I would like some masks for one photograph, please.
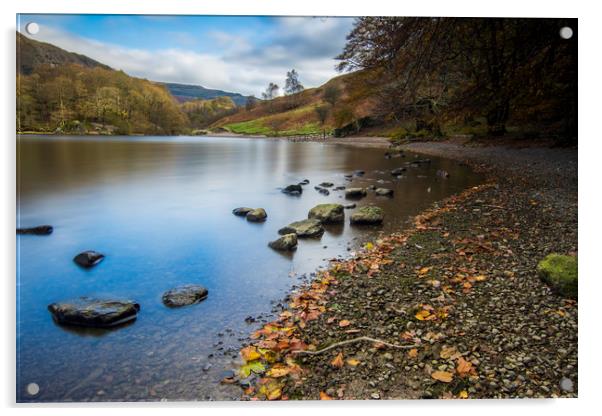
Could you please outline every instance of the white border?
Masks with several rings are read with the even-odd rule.
[[[87,413],[106,416],[108,409],[116,415],[136,413],[165,414],[168,407],[178,407],[173,412],[195,415],[217,412],[289,415],[294,414],[337,412],[364,414],[374,408],[379,413],[418,415],[426,414],[449,415],[527,413],[552,415],[585,414],[593,413],[602,387],[602,347],[600,332],[602,319],[600,273],[594,262],[599,255],[601,230],[598,206],[602,201],[599,197],[602,126],[600,122],[601,101],[600,14],[594,2],[556,1],[498,0],[494,2],[461,0],[412,1],[376,0],[357,2],[349,0],[306,0],[299,2],[280,0],[224,0],[220,1],[162,0],[131,1],[117,0],[88,1],[58,0],[21,0],[17,3],[5,0],[1,3],[2,39],[2,61],[0,125],[4,134],[0,141],[2,148],[2,180],[0,184],[2,199],[0,254],[5,273],[1,277],[3,286],[2,340],[0,344],[3,374],[0,389],[3,405],[9,408],[6,415],[24,411],[28,414],[61,415],[82,414],[82,406]],[[580,293],[579,400],[539,400],[450,402],[446,401],[394,402],[330,402],[276,403],[262,404],[256,403],[140,404],[53,405],[49,407],[15,405],[15,171],[15,82],[15,14],[19,13],[100,13],[123,14],[223,14],[320,15],[391,15],[579,17],[579,86],[579,197],[579,229],[581,285]]]

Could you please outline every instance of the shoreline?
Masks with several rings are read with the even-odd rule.
[[[399,146],[402,150],[454,159],[486,174],[486,183],[440,202],[416,217],[413,226],[369,244],[355,256],[333,263],[303,289],[289,294],[290,303],[274,321],[252,335],[253,342],[241,352],[244,360],[250,361],[249,353],[268,370],[261,377],[244,380],[244,399],[363,399],[577,397],[577,302],[557,296],[538,278],[535,269],[538,260],[551,252],[577,254],[577,149],[468,147],[448,142],[418,142]]]

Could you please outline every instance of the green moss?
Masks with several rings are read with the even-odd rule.
[[[543,281],[550,285],[554,291],[563,296],[571,298],[577,298],[578,292],[578,265],[577,258],[572,256],[562,255],[553,253],[547,256],[538,264],[537,269],[539,274]]]

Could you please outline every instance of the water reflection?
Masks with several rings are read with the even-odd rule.
[[[254,330],[302,274],[311,272],[331,258],[348,254],[348,248],[404,225],[407,218],[446,196],[478,183],[481,179],[453,161],[434,159],[431,164],[407,169],[403,178],[392,177],[389,172],[415,157],[385,159],[383,150],[310,143],[202,137],[182,138],[54,137],[20,137],[18,143],[18,225],[52,224],[56,229],[49,237],[18,236],[18,355],[17,388],[19,401],[122,400],[193,400],[237,398],[239,388],[219,384],[221,372],[235,363],[240,343]],[[326,197],[312,188],[323,181],[350,187],[382,186],[394,189],[394,198],[376,197],[372,191],[356,205],[376,204],[385,210],[385,223],[379,227],[329,225],[321,239],[301,239],[295,253],[278,253],[266,247],[268,242],[278,238],[278,229],[294,221],[307,218],[307,212],[318,203],[335,202],[347,204],[343,190],[330,192]],[[50,303],[84,295],[133,299],[142,306],[136,322],[111,332],[82,331],[56,326],[45,307]],[[180,284],[201,284],[209,289],[209,297],[200,304],[176,310],[163,307],[161,293]],[[104,252],[106,259],[92,270],[82,270],[72,262],[73,255],[85,250]],[[269,215],[265,223],[252,223],[231,214],[233,207],[264,207]],[[278,189],[306,178],[311,180],[300,197],[285,195]],[[28,398],[24,387],[32,381],[40,385],[40,394]],[[347,180],[344,175],[361,168],[366,175]],[[437,178],[438,168],[450,172],[450,179]],[[250,325],[245,318],[265,314]],[[355,210],[345,209],[346,218]]]

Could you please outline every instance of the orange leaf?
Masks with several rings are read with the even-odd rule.
[[[331,365],[332,365],[337,368],[339,368],[343,367],[344,363],[343,359],[343,355],[344,354],[340,353],[331,361]]]
[[[430,271],[432,267],[422,267],[418,272],[419,275],[422,276],[424,275]]]
[[[350,325],[352,323],[348,320],[344,320],[346,319],[339,321],[339,326],[342,327],[346,327]]]
[[[261,355],[257,352],[256,348],[252,346],[249,346],[242,349],[241,349],[240,353],[243,359],[244,360],[248,362],[248,361],[252,361],[257,359],[261,357]]]
[[[418,350],[415,348],[408,350],[408,356],[411,358],[416,358],[418,354]]]
[[[320,396],[320,400],[334,400],[329,396],[325,393],[326,392],[321,391],[319,394]]]
[[[416,319],[420,320],[424,320],[428,318],[431,314],[429,311],[425,310],[422,310],[415,314]]]
[[[456,369],[457,373],[461,376],[463,376],[471,372],[472,368],[472,363],[466,360],[462,357],[459,357],[458,360]]]
[[[447,383],[450,383],[453,379],[453,374],[448,372],[442,371],[436,371],[431,374],[432,378],[439,381]]]
[[[347,364],[348,364],[352,366],[356,366],[360,364],[360,361],[356,359],[349,359],[347,360]]]

